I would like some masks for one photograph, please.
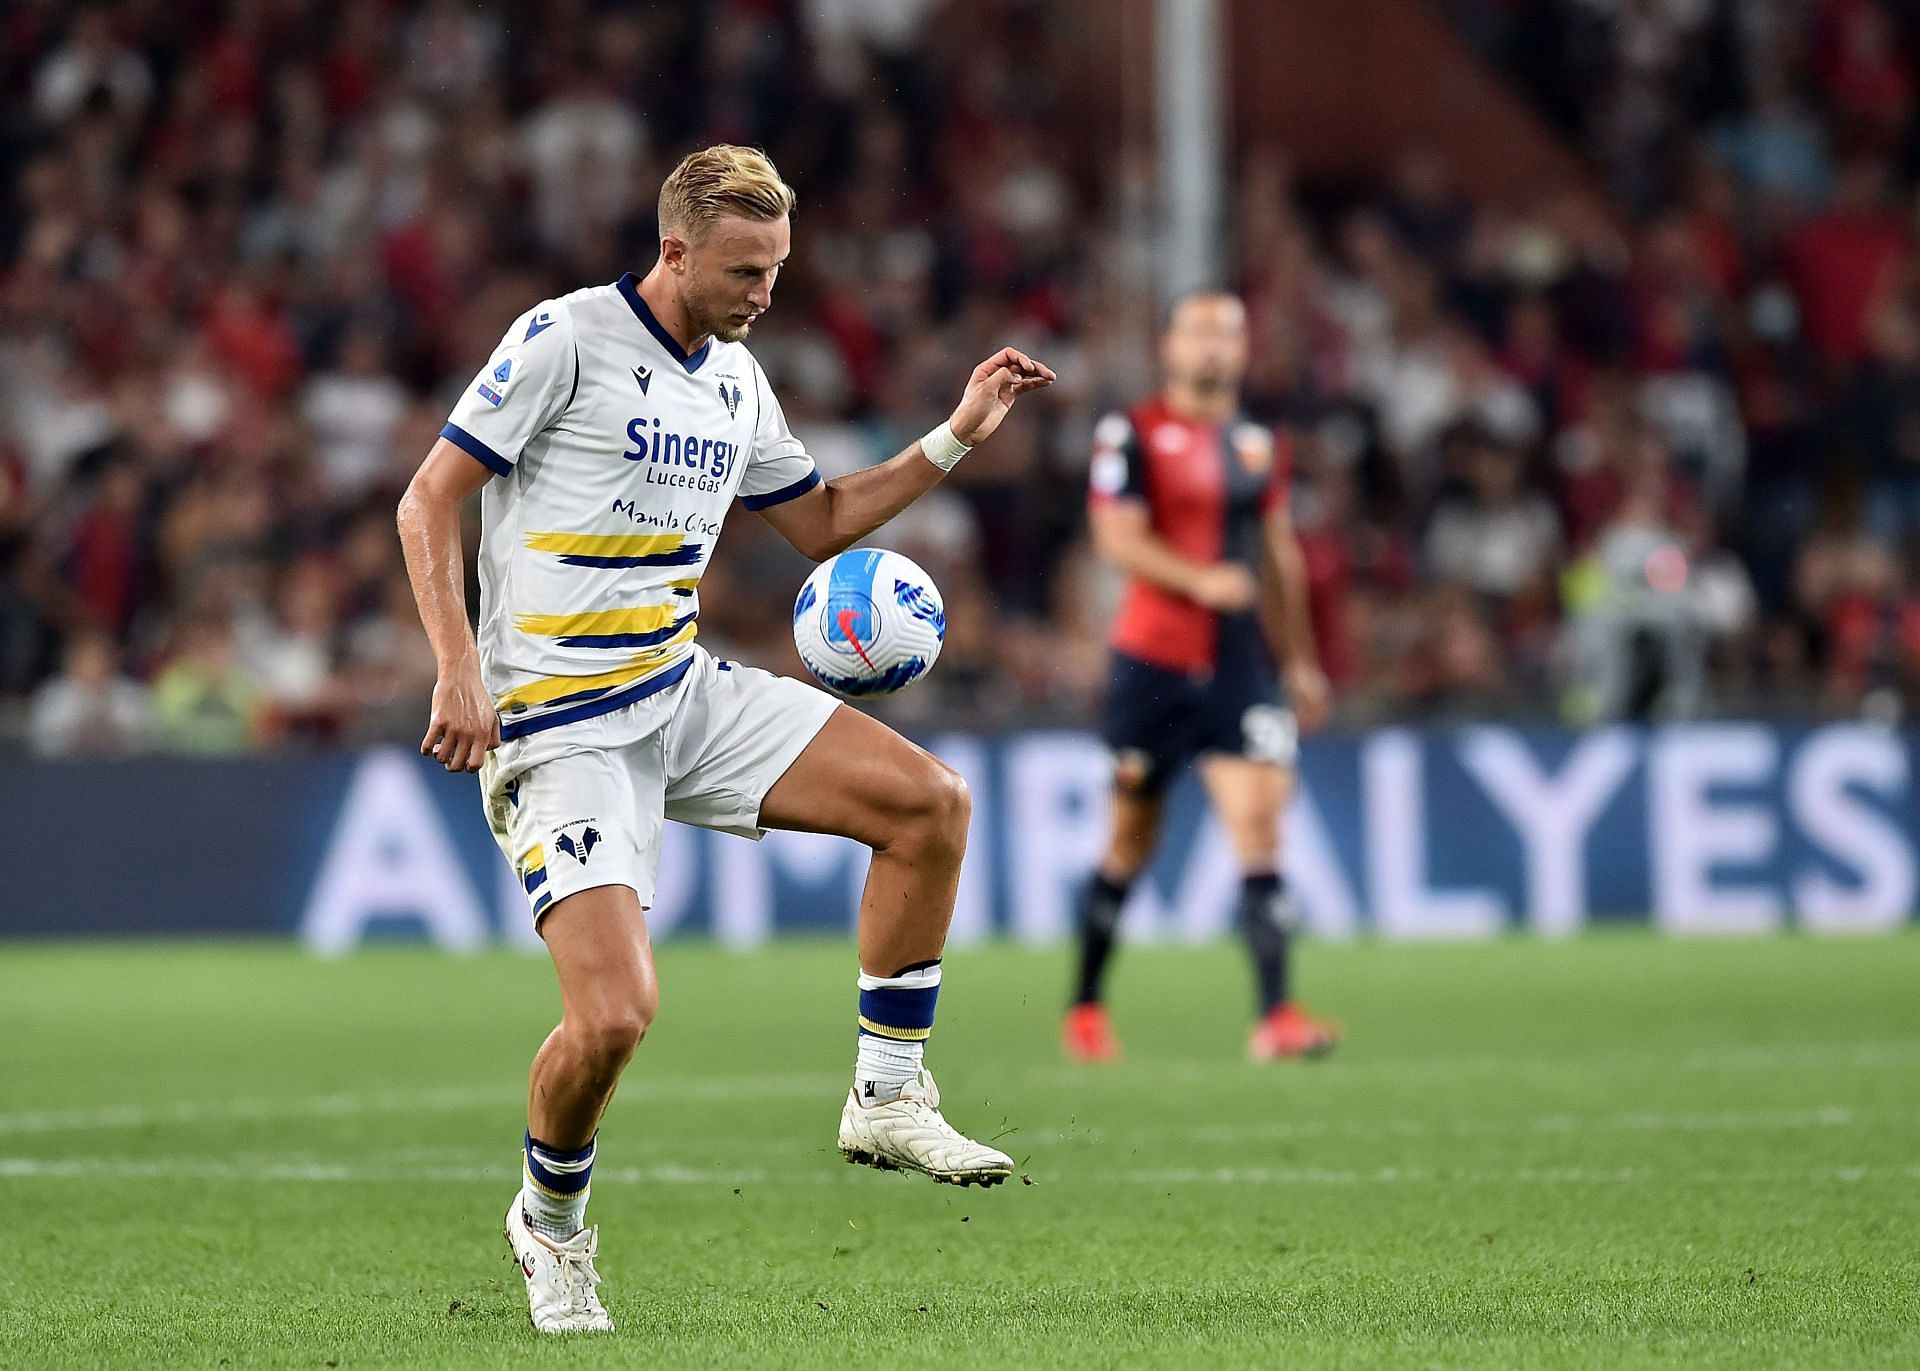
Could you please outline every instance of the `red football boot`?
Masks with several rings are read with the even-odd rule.
[[[1276,1007],[1254,1028],[1246,1051],[1250,1061],[1261,1063],[1284,1059],[1317,1057],[1331,1051],[1341,1035],[1336,1025],[1314,1019],[1296,1004],[1289,1002]]]
[[[1068,1012],[1062,1027],[1062,1045],[1068,1060],[1083,1064],[1109,1064],[1119,1061],[1121,1054],[1120,1045],[1113,1031],[1106,1007],[1098,1002],[1073,1005]]]

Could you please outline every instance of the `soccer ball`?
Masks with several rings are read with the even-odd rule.
[[[944,639],[945,615],[939,592],[925,572],[909,558],[892,551],[868,548],[845,551],[818,566],[800,589],[793,611],[794,639],[802,661],[821,684],[844,697],[875,697],[895,693],[924,675],[936,661]]]

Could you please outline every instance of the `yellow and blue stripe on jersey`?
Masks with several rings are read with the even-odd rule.
[[[555,639],[559,645],[573,647],[656,647],[672,640],[697,620],[698,611],[682,614],[672,605],[592,611],[565,615],[524,614],[516,616],[516,625],[523,633]]]
[[[683,652],[697,632],[696,616],[688,616],[672,636],[618,668],[594,674],[541,677],[495,697],[502,718],[501,735],[504,741],[608,713],[670,687],[683,678],[692,662]]]
[[[563,565],[597,568],[673,567],[699,565],[704,553],[704,545],[672,534],[588,534],[546,531],[524,534],[524,545],[531,551],[554,554]]]
[[[528,635],[552,640],[559,647],[601,649],[643,649],[620,665],[599,672],[543,676],[513,687],[495,697],[502,716],[502,741],[608,713],[677,683],[690,666],[684,650],[697,634],[698,611],[671,603],[554,614],[525,613],[514,616],[515,628]],[[705,555],[705,544],[676,534],[602,534],[534,530],[521,538],[528,551],[552,555],[563,565],[594,568],[698,567]],[[699,580],[697,574],[638,589],[669,594],[677,600],[692,599]]]

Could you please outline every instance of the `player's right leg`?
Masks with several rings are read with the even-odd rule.
[[[1062,1026],[1062,1047],[1069,1060],[1092,1064],[1117,1062],[1121,1050],[1105,1004],[1105,979],[1118,939],[1120,917],[1133,883],[1150,858],[1157,836],[1163,805],[1161,793],[1145,793],[1117,780],[1112,795],[1108,842],[1099,863],[1082,890],[1076,921],[1078,951],[1074,996]]]
[[[1158,833],[1165,787],[1191,754],[1194,685],[1185,676],[1115,653],[1102,724],[1102,736],[1112,756],[1114,785],[1108,840],[1100,862],[1083,888],[1076,919],[1078,953],[1073,996],[1062,1025],[1062,1047],[1068,1059],[1092,1064],[1116,1061],[1121,1051],[1105,1003],[1105,977],[1117,944],[1120,918],[1133,883],[1150,858]]]
[[[539,922],[562,988],[562,1017],[536,1055],[530,1073],[522,1187],[507,1212],[506,1235],[527,1283],[531,1321],[543,1332],[609,1331],[614,1327],[596,1293],[597,1230],[584,1225],[599,1123],[621,1075],[658,1011],[658,988],[644,912],[634,890],[622,884],[589,888],[556,901]]]
[[[540,931],[561,980],[561,1021],[541,1044],[526,1086],[526,1145],[520,1190],[507,1210],[507,1241],[525,1279],[529,1314],[540,1333],[603,1333],[612,1330],[612,1320],[598,1298],[599,1272],[593,1267],[600,1231],[585,1226],[596,1136],[615,1087],[660,1006],[659,980],[653,971],[653,947],[637,894],[625,885],[599,885],[555,902],[540,921]]]
[[[644,909],[652,894],[664,800],[658,783],[660,738],[653,734],[634,741],[618,731],[633,727],[624,715],[507,743],[481,770],[491,828],[525,888],[534,918],[556,968],[562,999],[562,1018],[539,1049],[530,1071],[521,1186],[508,1209],[504,1232],[526,1282],[531,1320],[542,1332],[607,1331],[613,1326],[595,1291],[597,1232],[585,1222],[600,1121],[623,1069],[655,1017],[658,991]],[[642,788],[636,776],[654,778]]]

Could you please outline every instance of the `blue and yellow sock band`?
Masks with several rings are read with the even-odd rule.
[[[876,977],[863,972],[859,978],[859,1000],[858,1029],[860,1033],[905,1042],[922,1042],[929,1038],[934,1020],[940,980],[940,966],[936,963],[929,966],[910,969],[889,977]]]
[[[555,1148],[535,1140],[527,1133],[524,1145],[524,1159],[526,1178],[530,1184],[555,1198],[564,1200],[580,1193],[589,1185],[597,1142],[591,1141],[585,1148],[571,1151]]]

